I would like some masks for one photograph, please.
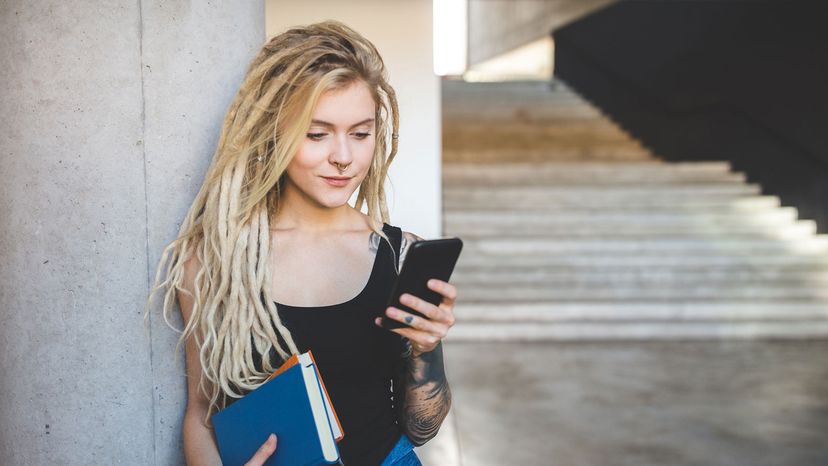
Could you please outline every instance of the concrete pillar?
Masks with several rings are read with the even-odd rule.
[[[183,358],[176,369],[172,351],[177,337],[155,313],[148,333],[143,327],[142,310],[161,250],[173,237],[202,180],[216,144],[221,121],[248,63],[265,41],[264,4],[260,1],[220,2],[151,1],[121,2],[8,0],[0,3],[0,175],[0,388],[0,465],[96,464],[183,464],[180,441],[180,422],[186,400]]]

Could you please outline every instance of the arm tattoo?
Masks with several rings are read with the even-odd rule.
[[[402,365],[402,389],[404,394],[400,412],[404,431],[415,446],[421,446],[436,435],[444,419],[448,413],[451,403],[451,393],[445,374],[443,360],[442,343],[438,343],[433,351],[421,354],[418,358],[406,358]]]
[[[424,353],[417,358],[405,357],[400,364],[400,372],[396,378],[394,386],[399,388],[400,402],[397,407],[403,430],[415,446],[421,446],[436,435],[450,408],[451,402],[451,394],[444,369],[442,343],[441,342],[430,352]],[[409,245],[424,239],[410,232],[403,232],[399,264],[401,269]]]

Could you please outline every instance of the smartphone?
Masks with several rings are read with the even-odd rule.
[[[428,280],[434,278],[448,282],[462,249],[462,240],[458,237],[416,241],[407,248],[406,257],[401,270],[393,286],[386,308],[391,306],[421,317],[425,317],[419,312],[400,303],[399,299],[402,294],[408,293],[436,305],[442,301],[442,295],[427,287]],[[405,323],[397,321],[386,316],[383,311],[381,326],[388,329],[408,327]]]

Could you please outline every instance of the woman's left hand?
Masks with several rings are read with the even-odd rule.
[[[444,296],[438,306],[407,293],[401,294],[400,303],[419,312],[428,318],[416,316],[392,306],[387,308],[385,314],[390,318],[404,323],[410,326],[390,330],[405,337],[410,341],[412,349],[412,357],[418,357],[422,354],[434,350],[455,322],[453,310],[457,295],[457,290],[455,286],[447,282],[437,279],[430,279],[427,284],[428,288]],[[381,327],[381,318],[376,318],[375,323]]]

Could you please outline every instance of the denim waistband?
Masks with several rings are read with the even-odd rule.
[[[414,447],[407,435],[402,434],[397,442],[381,464],[381,466],[389,466],[393,465],[398,466],[421,466],[421,463],[415,452],[413,451]]]

